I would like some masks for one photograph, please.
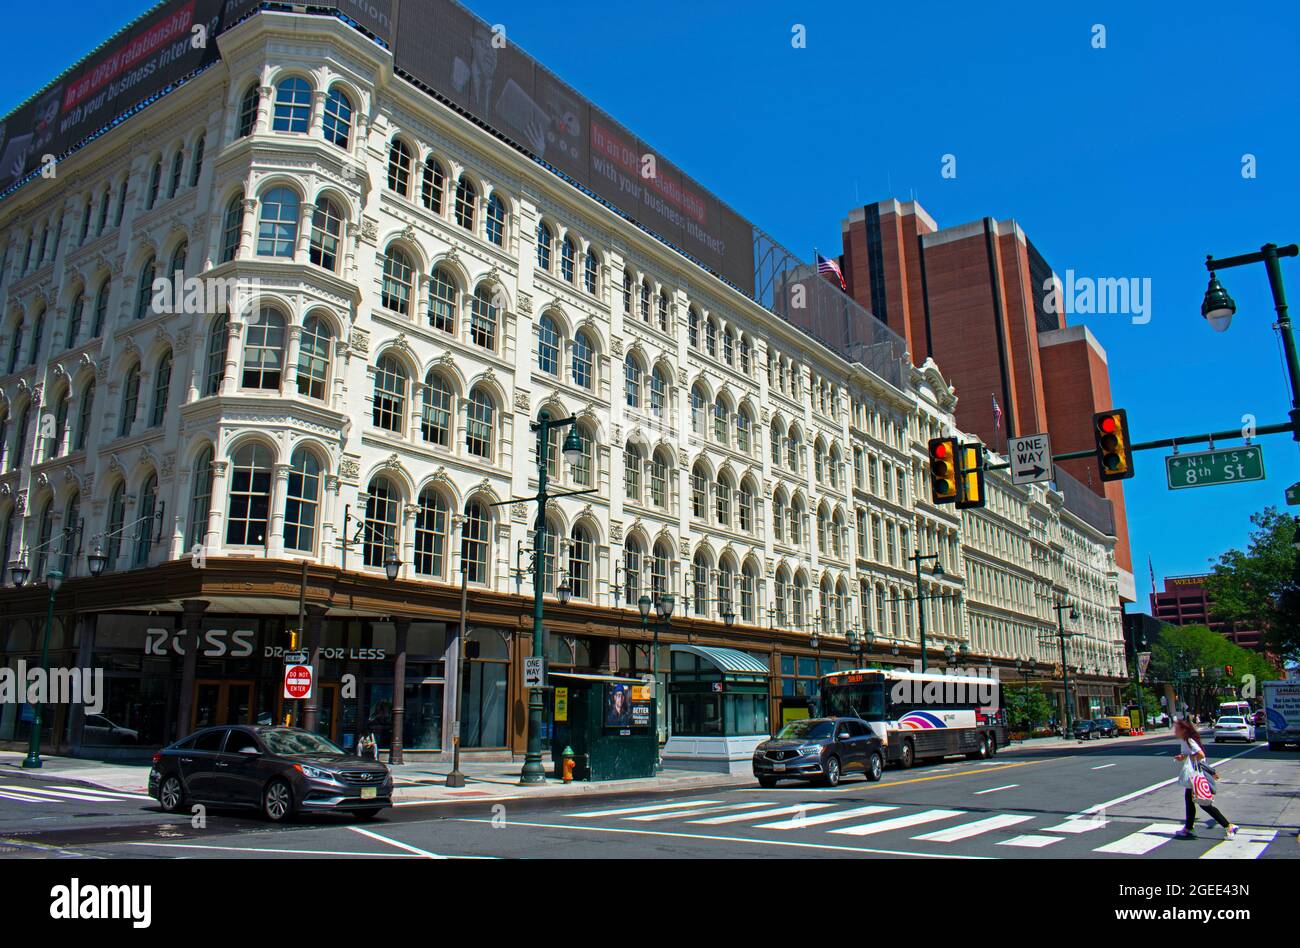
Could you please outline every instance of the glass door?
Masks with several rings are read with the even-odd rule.
[[[224,724],[252,724],[254,687],[251,681],[224,682],[212,681],[197,681],[195,688],[195,697],[191,723],[191,731],[210,726]]]

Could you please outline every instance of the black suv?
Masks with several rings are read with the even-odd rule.
[[[780,778],[811,779],[830,786],[836,786],[844,773],[861,772],[871,781],[880,780],[884,765],[884,753],[881,741],[864,721],[856,718],[837,718],[802,719],[790,722],[773,738],[762,743],[756,748],[753,758],[753,773],[762,787],[773,787]]]
[[[369,818],[392,804],[393,778],[384,764],[350,755],[326,739],[303,729],[280,727],[221,726],[202,729],[154,754],[149,779],[149,793],[168,812],[180,812],[192,803],[259,809],[268,820],[281,823],[304,811],[350,811]]]

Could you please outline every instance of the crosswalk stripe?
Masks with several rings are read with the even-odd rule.
[[[1103,828],[1109,823],[1105,818],[1096,819],[1092,818],[1080,818],[1072,817],[1057,825],[1046,828],[1044,832],[1054,833],[1079,834]]]
[[[949,829],[937,831],[913,837],[914,840],[937,842],[954,842],[1003,828],[1016,825],[1034,819],[1027,815],[1001,814],[959,825]]]
[[[849,809],[763,824],[759,824],[754,828],[779,830],[800,829],[810,826],[826,824],[895,810],[897,806],[883,805],[869,805]]]
[[[79,792],[103,796],[111,798],[148,800],[153,799],[146,794],[130,793],[119,791],[114,791],[97,788],[86,788],[67,785],[52,785],[51,789]]]
[[[63,791],[58,791],[34,787],[23,787],[20,792],[26,794],[35,794],[62,799],[73,800],[85,802],[112,802],[104,798],[83,793],[74,793]]]
[[[18,802],[28,802],[53,803],[57,801],[46,798],[31,796],[16,792],[0,790],[0,798],[8,799]]]
[[[1174,823],[1154,823],[1140,831],[1094,849],[1093,852],[1133,855],[1143,855],[1169,842],[1181,825]]]
[[[1277,835],[1276,831],[1243,831],[1239,830],[1235,837],[1223,841],[1212,847],[1201,856],[1202,859],[1258,859]]]
[[[946,809],[932,809],[908,815],[827,831],[833,834],[860,836],[871,835],[963,815],[966,811]]]
[[[720,806],[704,807],[696,809],[676,810],[625,817],[628,821],[656,821],[681,818],[689,816],[704,815],[744,809],[752,809],[771,805],[769,801],[758,801]]]
[[[719,825],[743,820],[763,818],[803,812],[808,810],[828,808],[834,804],[828,803],[806,803],[776,808],[687,821],[694,824],[711,825]]]
[[[1024,834],[1009,840],[1001,841],[999,845],[1013,846],[1027,848],[1042,848],[1062,840],[1062,837],[1037,834]]]
[[[660,804],[595,811],[569,814],[573,818],[592,818],[608,816],[618,816],[669,809],[681,809],[711,804],[720,804],[724,801],[716,800],[693,800],[664,804]]]

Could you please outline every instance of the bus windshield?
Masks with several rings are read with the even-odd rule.
[[[866,721],[887,721],[885,704],[884,683],[880,681],[871,681],[846,684],[838,684],[831,678],[822,681],[821,698],[821,714],[828,717],[856,717]]]

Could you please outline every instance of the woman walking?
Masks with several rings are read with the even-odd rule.
[[[1174,722],[1174,734],[1180,739],[1181,752],[1175,756],[1175,760],[1181,762],[1190,759],[1191,772],[1195,774],[1206,759],[1200,734],[1188,718],[1180,717]],[[1225,828],[1227,837],[1231,838],[1236,834],[1238,827],[1228,821],[1213,804],[1213,798],[1197,801],[1195,793],[1191,786],[1186,786],[1185,791],[1185,826],[1175,835],[1186,839],[1195,838],[1194,825],[1197,802],[1214,821]]]

